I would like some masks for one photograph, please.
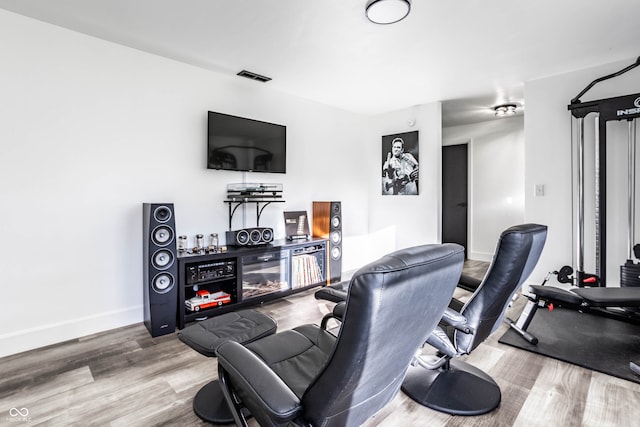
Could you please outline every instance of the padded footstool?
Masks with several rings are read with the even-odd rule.
[[[253,310],[244,310],[236,312],[231,312],[202,321],[183,329],[178,335],[179,339],[198,352],[208,357],[215,357],[218,346],[226,341],[234,341],[241,344],[245,344],[275,333],[277,326],[276,322],[270,317]],[[200,389],[194,398],[193,407],[195,413],[203,420],[216,424],[230,424],[234,422],[221,389],[218,380],[214,380]]]

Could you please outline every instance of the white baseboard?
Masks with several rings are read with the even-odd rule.
[[[56,323],[31,328],[0,335],[0,357],[3,357],[81,337],[141,322],[143,321],[143,306],[133,307],[112,311]]]

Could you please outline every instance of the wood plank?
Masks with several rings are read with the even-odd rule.
[[[637,418],[637,407],[640,400],[640,385],[622,379],[610,377],[600,373],[594,373],[590,385],[588,398],[586,402],[582,425],[586,427],[625,426],[636,426],[640,424],[640,419]]]
[[[88,367],[84,366],[74,370],[62,372],[54,376],[48,376],[49,380],[45,383],[35,384],[25,389],[18,390],[0,399],[0,414],[8,414],[11,408],[26,408],[31,412],[33,416],[35,408],[41,408],[43,400],[50,399],[55,399],[62,394],[85,385],[93,383],[94,380]]]
[[[513,426],[547,426],[552,425],[575,426],[581,425],[588,393],[591,376],[591,371],[572,365],[552,359],[547,358],[534,385]]]

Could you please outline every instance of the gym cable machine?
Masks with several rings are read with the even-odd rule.
[[[636,142],[636,120],[640,115],[640,93],[586,102],[581,102],[580,98],[597,83],[616,77],[640,66],[640,56],[635,62],[619,71],[594,80],[574,98],[568,106],[572,119],[572,148],[573,166],[572,170],[574,219],[574,268],[565,265],[558,271],[550,272],[541,285],[531,285],[529,300],[517,321],[506,318],[507,324],[531,344],[537,345],[539,339],[527,330],[538,308],[547,306],[551,311],[555,303],[624,321],[636,323],[640,308],[640,264],[634,263],[634,257],[640,260],[640,244],[635,244]],[[606,287],[607,247],[606,235],[607,215],[606,197],[607,135],[607,122],[624,120],[628,122],[627,169],[628,173],[627,240],[627,261],[620,268],[620,287]],[[593,113],[595,117],[595,275],[584,272],[585,210],[585,118]],[[571,283],[579,289],[568,290],[551,286],[544,286],[552,274],[556,274],[559,283]],[[640,364],[630,360],[629,367],[635,374],[640,375]]]
[[[572,151],[576,157],[572,179],[577,182],[574,186],[574,221],[574,238],[575,248],[573,285],[578,287],[591,286],[606,287],[607,251],[606,231],[607,225],[607,202],[606,195],[607,173],[607,122],[627,120],[628,124],[628,242],[628,258],[626,263],[621,266],[620,286],[640,286],[640,264],[635,264],[632,257],[640,258],[640,245],[634,245],[635,233],[636,133],[636,118],[640,117],[640,93],[586,102],[579,101],[581,97],[597,83],[619,76],[635,68],[640,66],[640,56],[636,62],[619,71],[599,78],[593,81],[571,100],[568,109],[572,117]],[[596,114],[595,150],[595,274],[585,273],[584,261],[585,219],[585,118],[592,113]]]

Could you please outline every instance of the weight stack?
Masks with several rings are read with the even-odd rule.
[[[636,287],[640,286],[640,264],[634,264],[633,261],[629,261],[620,267],[620,287]]]
[[[632,260],[628,260],[625,264],[620,267],[620,287],[636,287],[640,286],[640,264],[635,264]],[[624,310],[630,312],[640,312],[639,308],[626,307]]]

